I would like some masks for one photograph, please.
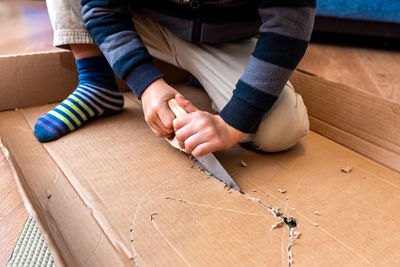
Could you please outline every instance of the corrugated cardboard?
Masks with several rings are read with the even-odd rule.
[[[77,82],[77,73],[74,66],[72,54],[66,51],[61,52],[35,53],[18,55],[0,56],[0,111],[11,109],[40,105],[46,103],[53,103],[57,101],[61,101],[70,94]]]
[[[301,94],[307,107],[310,120],[310,126],[312,130],[323,135],[372,159],[400,172],[400,103],[351,87],[342,84],[329,81],[309,73],[300,70],[293,73],[291,79],[297,92]]]
[[[400,235],[397,235],[397,218],[400,214],[400,174],[313,132],[306,137],[294,148],[282,153],[266,154],[256,153],[237,146],[230,150],[216,153],[222,164],[248,196],[227,189],[218,181],[199,169],[189,157],[173,148],[165,141],[154,136],[144,121],[140,104],[131,93],[125,93],[125,110],[120,114],[91,122],[84,127],[54,142],[43,144],[37,142],[31,130],[36,119],[55,105],[44,105],[0,113],[0,135],[5,146],[9,149],[19,185],[26,204],[40,225],[58,266],[127,266],[136,264],[142,266],[204,266],[221,265],[266,266],[289,265],[289,226],[271,229],[272,225],[281,220],[271,212],[275,207],[287,217],[295,217],[298,226],[293,230],[302,234],[299,239],[292,238],[291,252],[294,266],[334,266],[397,265],[400,259]],[[351,167],[349,174],[340,170],[345,167]],[[202,94],[198,89],[191,89],[191,93]],[[243,168],[241,160],[248,166]]]

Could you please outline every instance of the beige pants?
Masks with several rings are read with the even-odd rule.
[[[151,19],[135,14],[133,18],[136,29],[152,56],[189,71],[198,79],[205,89],[213,102],[216,111],[220,111],[230,99],[236,83],[242,75],[257,41],[255,38],[240,41],[211,45],[184,41]],[[295,145],[300,139],[308,133],[309,125],[306,108],[300,95],[296,94],[289,80],[278,99],[269,112],[264,116],[256,134],[246,136],[242,142],[251,141],[257,148],[267,152],[273,152],[285,150]]]
[[[213,102],[216,111],[220,111],[230,99],[236,84],[243,73],[250,56],[254,49],[256,42],[255,38],[240,41],[211,45],[187,42],[177,37],[172,33],[154,21],[136,14],[133,19],[138,32],[152,56],[189,71],[201,82]],[[289,148],[296,144],[300,138],[307,134],[309,127],[307,112],[301,97],[294,92],[292,85],[288,82],[273,107],[264,117],[256,134],[246,136],[243,141],[251,141],[255,146],[264,151],[273,152],[284,150]],[[54,32],[54,46],[65,47],[73,43],[94,43],[84,26],[80,14],[80,0],[47,0],[48,9]]]

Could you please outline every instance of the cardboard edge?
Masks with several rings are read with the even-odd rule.
[[[63,54],[68,54],[72,53],[68,50],[60,49],[59,51],[55,51],[51,50],[47,51],[29,52],[23,53],[14,54],[0,55],[0,59],[3,58],[17,57],[22,56],[34,56],[39,55],[54,54],[58,54],[65,53]]]
[[[0,147],[7,161],[12,174],[16,183],[18,191],[22,199],[24,205],[29,215],[33,217],[50,251],[56,266],[60,266],[62,267],[66,266],[64,262],[60,252],[55,243],[55,242],[43,225],[41,221],[40,217],[34,208],[33,205],[28,196],[28,189],[24,186],[22,181],[20,177],[24,175],[18,170],[14,162],[13,158],[0,136]]]
[[[400,168],[392,157],[400,158],[400,143],[396,143],[392,135],[392,140],[388,140],[379,135],[375,126],[371,123],[362,125],[358,124],[348,125],[347,121],[341,123],[334,119],[336,114],[332,113],[321,118],[320,114],[309,110],[314,109],[315,101],[310,91],[315,92],[320,95],[323,89],[319,89],[316,85],[323,86],[332,90],[339,88],[335,91],[343,91],[347,92],[348,96],[360,97],[369,101],[379,101],[381,105],[387,107],[385,115],[391,118],[390,122],[385,122],[383,127],[394,130],[393,126],[398,118],[400,118],[400,103],[395,102],[349,86],[327,80],[319,76],[297,68],[290,79],[294,86],[296,92],[303,96],[304,101],[307,107],[309,117],[311,122],[310,129],[336,142],[386,166],[394,170],[400,172]],[[370,110],[366,110],[365,115],[367,117],[369,111],[371,116],[375,115]],[[334,109],[336,104],[331,104],[328,108]],[[352,112],[348,112],[348,116],[352,116]],[[310,88],[306,88],[307,85],[311,85]],[[353,122],[356,117],[353,115]],[[365,147],[361,148],[362,143]],[[392,116],[396,113],[396,117]]]
[[[71,52],[67,51],[50,51],[46,52],[42,52],[0,56],[0,111],[3,111],[57,102],[66,98],[76,86],[78,82],[78,76],[74,66],[74,61]]]
[[[342,130],[330,124],[320,120],[310,115],[309,118],[311,127],[313,131],[335,142],[339,143],[352,150],[364,156],[385,166],[398,172],[400,172],[400,165],[398,164],[400,161],[400,155],[392,151],[386,150],[386,149],[361,138],[357,136]]]

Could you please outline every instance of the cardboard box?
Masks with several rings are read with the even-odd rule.
[[[351,87],[342,84],[329,81],[323,78],[299,69],[292,75],[291,79],[297,92],[302,95],[308,110],[310,121],[310,126],[312,130],[325,136],[365,156],[399,172],[400,172],[400,103]]]
[[[400,214],[400,174],[312,131],[293,148],[281,153],[266,154],[256,153],[238,146],[215,155],[247,195],[225,189],[223,184],[199,169],[189,157],[173,148],[165,141],[154,136],[144,121],[140,102],[130,93],[125,94],[125,109],[121,114],[88,123],[85,127],[53,142],[42,144],[35,139],[32,128],[37,117],[51,109],[56,104],[46,104],[61,100],[76,84],[72,58],[68,52],[0,57],[0,68],[14,68],[10,61],[19,64],[18,73],[32,75],[7,76],[1,71],[0,137],[9,154],[10,165],[28,211],[35,218],[51,250],[57,266],[128,266],[134,264],[144,266],[233,266],[289,266],[291,261],[298,266],[360,266],[371,265],[394,266],[400,261],[398,226],[397,218]],[[330,109],[315,108],[319,101],[312,102],[313,97],[322,97],[317,89],[311,96],[300,84],[312,81],[309,76],[297,76],[295,84],[303,93],[312,117],[347,123],[359,129],[358,121],[368,129],[374,129],[364,120],[357,120],[358,112],[349,113],[339,119],[328,114]],[[202,90],[180,85],[179,88],[207,106]],[[278,212],[288,220],[295,218],[297,226],[290,231],[288,224],[272,230],[274,224],[281,221]],[[370,114],[370,122],[375,122],[374,114]],[[339,130],[349,135],[346,127]],[[352,168],[350,172],[344,172],[347,166]],[[329,100],[323,104],[332,107]],[[358,139],[357,132],[350,133]],[[371,109],[362,110],[366,115]]]

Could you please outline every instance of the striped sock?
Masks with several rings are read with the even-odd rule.
[[[65,100],[52,110],[38,119],[34,128],[34,132],[37,138],[41,142],[46,142],[54,140],[68,133],[77,129],[91,119],[103,116],[111,115],[122,111],[124,101],[123,96],[118,87],[115,81],[114,73],[103,56],[87,58],[76,60],[79,73],[79,84],[75,91]]]

